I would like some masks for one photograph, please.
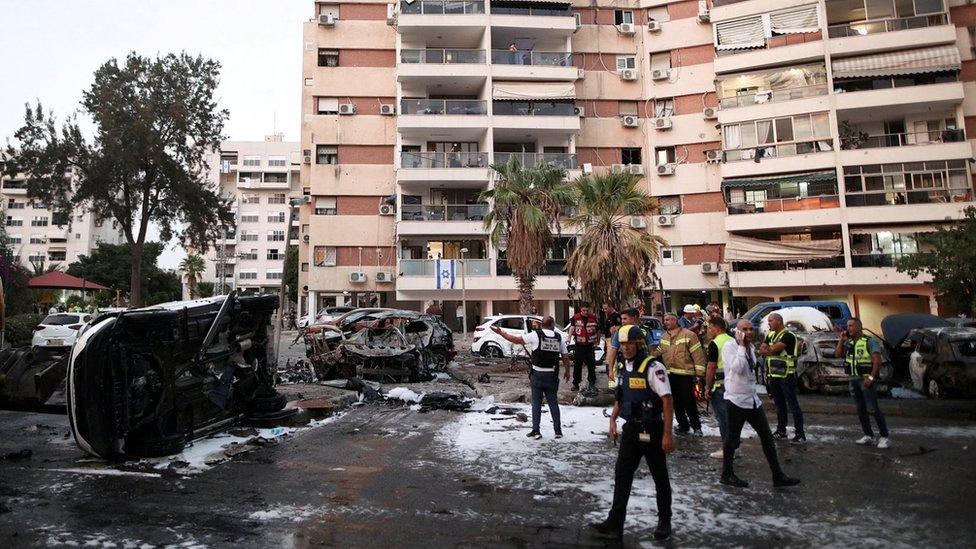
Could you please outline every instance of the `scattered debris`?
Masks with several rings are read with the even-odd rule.
[[[442,392],[434,392],[423,395],[420,401],[421,412],[425,412],[432,409],[440,409],[454,411],[467,411],[471,406],[471,400],[457,394]]]
[[[480,383],[490,383],[491,381],[490,375],[486,372],[477,377],[477,381]]]
[[[7,460],[25,459],[29,459],[33,454],[32,449],[23,449],[15,452],[11,452],[1,455],[0,456],[0,461]]]
[[[309,360],[305,359],[301,359],[292,364],[290,358],[283,367],[279,366],[276,373],[276,384],[316,383],[318,379],[314,368]]]
[[[386,397],[390,399],[394,399],[414,403],[420,403],[423,397],[412,390],[402,387],[397,387],[387,392]]]
[[[893,387],[891,390],[891,397],[898,399],[923,399],[927,397],[911,389],[906,388],[902,387]]]

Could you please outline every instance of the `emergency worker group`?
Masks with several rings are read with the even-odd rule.
[[[799,485],[800,480],[786,474],[779,463],[775,442],[778,438],[794,444],[805,444],[804,418],[797,396],[796,358],[802,351],[802,341],[791,332],[777,312],[768,315],[769,331],[762,338],[749,320],[740,320],[730,327],[730,318],[717,307],[684,306],[681,315],[666,313],[663,320],[665,330],[658,342],[642,324],[640,310],[631,307],[618,312],[612,304],[603,304],[599,318],[585,302],[572,318],[566,342],[556,330],[553,317],[544,318],[541,325],[520,337],[491,328],[508,341],[525,346],[531,360],[532,429],[527,437],[541,439],[540,421],[543,398],[550,410],[555,438],[562,438],[557,392],[562,364],[564,381],[572,381],[572,391],[596,389],[595,351],[601,339],[604,343],[609,387],[615,396],[607,433],[619,448],[614,471],[613,499],[606,520],[589,525],[598,536],[621,540],[634,476],[642,461],[646,461],[655,485],[658,519],[653,538],[664,540],[672,535],[671,488],[666,456],[675,449],[674,436],[704,436],[697,402],[706,400],[716,416],[723,447],[710,456],[722,460],[721,484],[735,488],[746,488],[749,483],[735,474],[734,463],[742,429],[747,422],[757,433],[775,488]],[[881,342],[864,333],[860,319],[851,318],[841,334],[834,353],[845,360],[863,434],[855,443],[885,449],[891,446],[885,418],[878,405],[876,383],[882,362]],[[769,425],[756,388],[764,379],[777,409],[775,432]],[[793,438],[788,437],[787,429],[790,415],[793,419]],[[874,415],[878,436],[873,431],[869,411]],[[569,342],[575,347],[572,358],[567,351]],[[587,386],[581,388],[585,365]]]

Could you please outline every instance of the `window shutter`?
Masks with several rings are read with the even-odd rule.
[[[769,15],[771,28],[772,32],[780,34],[791,34],[810,33],[819,31],[819,22],[817,5],[809,5],[777,13],[773,13]]]
[[[726,50],[765,47],[765,35],[762,17],[757,15],[752,17],[730,21],[716,23],[716,50]]]

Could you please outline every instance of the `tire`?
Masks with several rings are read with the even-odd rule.
[[[504,358],[504,353],[501,348],[494,344],[485,344],[482,348],[480,352],[481,356],[488,358]]]
[[[160,457],[178,454],[184,450],[186,441],[184,435],[177,434],[146,441],[139,441],[126,444],[125,453],[126,456],[146,457]]]
[[[249,412],[259,414],[276,412],[282,410],[287,404],[287,398],[284,394],[276,394],[269,396],[256,397],[247,403],[247,408]]]

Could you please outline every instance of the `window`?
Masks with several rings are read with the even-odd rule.
[[[236,153],[221,153],[221,163],[226,163],[231,166],[236,166],[238,162],[238,157]]]
[[[21,202],[14,199],[9,199],[7,205],[7,209],[24,209],[26,205],[24,202]]]
[[[338,164],[338,147],[333,145],[316,145],[316,164]]]
[[[261,165],[261,156],[243,156],[243,166],[249,166],[253,167]]]
[[[6,221],[6,225],[9,226],[23,226],[23,219],[21,218],[17,218],[9,216],[7,216]]]
[[[616,66],[617,70],[630,69],[636,69],[636,60],[635,56],[629,55],[618,55],[616,59]]]
[[[22,242],[22,236],[18,234],[10,234],[12,235],[8,235],[8,243],[11,244],[21,244]]]
[[[239,271],[238,276],[240,280],[257,280],[257,271]]]
[[[241,241],[255,241],[255,242],[259,240],[259,234],[254,231],[241,231]]]
[[[48,209],[47,205],[43,202],[42,201],[34,200],[35,201],[31,201],[31,206],[35,209],[39,209],[44,210]]]
[[[300,228],[302,234],[308,234],[310,225],[308,224],[302,224]]]
[[[634,15],[632,11],[628,10],[615,10],[614,14],[615,18],[615,25],[628,24],[634,24]]]
[[[682,265],[683,263],[682,247],[661,248],[661,265]]]
[[[301,272],[308,272],[309,270],[309,263],[307,262],[301,262],[300,267]]]
[[[29,239],[29,243],[32,244],[42,244],[46,243],[46,238],[42,235],[32,234]]]
[[[56,212],[52,214],[51,220],[51,224],[60,227],[67,226],[70,222],[70,215],[62,212]]]
[[[651,21],[665,22],[670,21],[670,15],[667,6],[660,6],[656,7],[652,7],[648,8],[647,13],[648,19]]]
[[[268,205],[281,205],[286,204],[286,193],[276,193],[268,197]]]
[[[654,118],[662,118],[669,117],[674,115],[674,102],[673,98],[658,98],[654,100]]]
[[[287,158],[284,156],[270,156],[268,160],[268,167],[285,167],[287,164]]]
[[[266,260],[278,260],[282,259],[283,255],[284,254],[280,254],[278,249],[267,249]]]
[[[641,148],[621,148],[621,163],[626,164],[633,164],[637,165],[642,164]]]
[[[662,52],[651,54],[650,58],[651,66],[651,70],[669,70],[671,67],[671,51]]]
[[[270,242],[281,242],[285,241],[285,231],[281,230],[272,230],[267,233],[269,243]]]
[[[260,195],[253,195],[243,194],[242,197],[242,204],[260,204]]]
[[[505,329],[521,331],[525,331],[525,323],[523,317],[511,317],[507,318],[503,318],[497,321],[496,325],[501,328]]]
[[[337,252],[336,247],[328,246],[315,246],[313,250],[313,262],[316,267],[325,267],[336,266],[337,262],[336,260]]]
[[[287,174],[283,173],[264,173],[264,182],[269,183],[287,183]]]
[[[339,12],[340,8],[338,4],[319,4],[319,15],[331,15],[337,19],[339,18]]]
[[[275,213],[269,213],[267,217],[267,221],[273,223],[284,223],[286,216],[285,212],[279,212]]]
[[[305,196],[309,196],[311,195],[310,191],[310,187],[303,187],[302,190],[302,195]]]
[[[254,223],[259,222],[260,218],[259,213],[255,212],[246,212],[241,214],[240,221],[243,223]]]
[[[75,233],[75,238],[76,240],[80,240],[81,238],[81,234],[79,233]]]
[[[324,49],[320,48],[318,51],[318,67],[335,67],[339,66],[339,51],[334,49]]]
[[[283,274],[281,270],[277,269],[278,270],[266,270],[266,280],[280,280],[283,278]]]
[[[241,252],[239,256],[241,260],[248,261],[254,261],[258,259],[258,249],[249,249],[251,250]]]
[[[681,213],[681,200],[680,196],[663,196],[658,198],[659,206],[659,213],[665,215],[676,215]]]
[[[331,97],[320,97],[316,98],[317,102],[316,113],[320,115],[337,115],[338,111],[339,99]]]
[[[51,251],[47,254],[50,261],[66,261],[66,251]]]
[[[337,215],[337,197],[316,197],[314,215]]]
[[[634,116],[638,116],[638,103],[635,101],[618,101],[618,109],[619,115],[624,116],[630,115]]]
[[[676,159],[674,146],[668,146],[666,147],[659,147],[655,148],[655,159],[656,165],[671,164],[675,163]]]
[[[28,259],[29,263],[34,264],[39,266],[43,266],[46,260],[46,255],[38,252],[34,252],[29,255]]]
[[[36,227],[41,227],[49,225],[49,218],[38,216],[34,216],[31,221],[31,226]]]

